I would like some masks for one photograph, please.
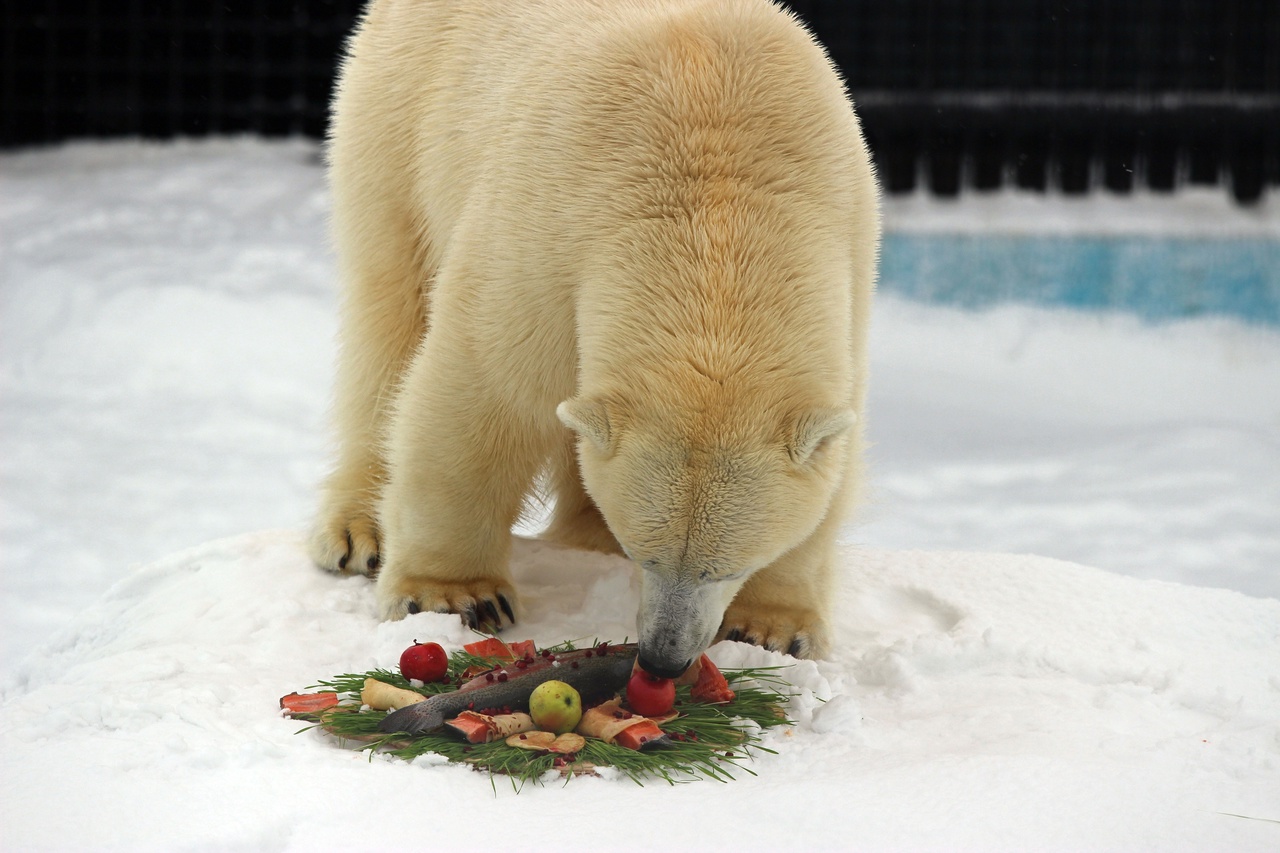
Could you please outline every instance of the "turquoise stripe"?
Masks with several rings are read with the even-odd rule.
[[[882,290],[926,301],[975,308],[1013,302],[1096,310],[1122,310],[1156,321],[1218,314],[1267,325],[1280,325],[1280,240],[1170,238],[1166,237],[1016,236],[893,233],[885,235],[880,276]]]

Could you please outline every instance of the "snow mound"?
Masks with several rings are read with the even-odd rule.
[[[792,847],[882,849],[1275,849],[1280,798],[1280,601],[1130,578],[1037,557],[845,549],[837,653],[830,661],[808,662],[733,642],[712,648],[721,666],[780,666],[795,690],[790,710],[798,725],[767,735],[772,749],[734,783],[637,787],[622,778],[578,779],[567,786],[527,787],[517,798],[503,781],[429,759],[406,763],[347,750],[279,715],[277,697],[338,673],[393,666],[410,641],[432,639],[452,650],[472,637],[455,617],[421,612],[398,623],[379,623],[369,580],[328,576],[310,565],[297,532],[271,531],[212,542],[135,571],[22,664],[4,691],[0,735],[5,770],[0,809],[7,849],[369,849],[384,845],[467,843],[481,824],[491,849],[598,849],[598,836],[564,833],[565,817],[580,807],[598,815],[645,815],[617,831],[622,846],[746,850]],[[635,587],[626,561],[517,538],[513,566],[526,620],[514,633],[540,642],[634,636]]]

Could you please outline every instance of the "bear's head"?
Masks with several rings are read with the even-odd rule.
[[[777,560],[806,539],[822,521],[845,475],[854,410],[796,399],[765,402],[751,395],[722,394],[682,404],[637,402],[618,395],[577,397],[561,403],[556,412],[562,422],[577,433],[583,483],[626,554],[643,570],[638,624],[641,665],[658,676],[676,677],[713,642],[728,605],[751,575]]]

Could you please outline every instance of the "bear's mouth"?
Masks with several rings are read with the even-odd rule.
[[[653,675],[666,678],[678,678],[711,644],[735,589],[733,584],[701,583],[686,579],[670,579],[653,572],[646,572],[642,578],[641,599],[638,617],[640,666]]]

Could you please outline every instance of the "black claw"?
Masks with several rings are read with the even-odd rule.
[[[742,637],[742,633],[740,629],[735,628],[728,633],[725,638],[728,641],[739,641]]]
[[[346,553],[339,559],[338,566],[340,570],[345,570],[349,560],[353,548],[353,544],[349,532],[346,535]]]
[[[410,601],[407,606],[408,614],[415,614],[421,612],[421,608],[419,604],[415,601]]]
[[[483,603],[485,611],[489,618],[495,628],[500,628],[502,624],[498,609],[493,601],[486,599]]]
[[[790,643],[786,653],[794,657],[798,657],[802,654],[803,646],[802,642],[798,637]]]
[[[515,619],[513,609],[507,599],[501,594],[497,595],[498,602],[502,610],[506,615],[511,624],[515,624]]]
[[[476,612],[474,606],[467,606],[459,614],[463,620],[471,629],[478,629],[478,624]]]
[[[380,557],[377,553],[368,558],[367,563],[367,570],[371,573],[376,573],[380,566]]]

